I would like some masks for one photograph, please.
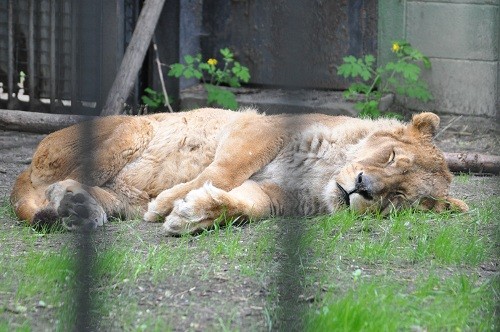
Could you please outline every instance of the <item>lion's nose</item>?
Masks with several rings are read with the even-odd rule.
[[[357,186],[362,184],[363,182],[363,172],[360,172],[357,177],[357,181],[356,184]]]
[[[356,180],[355,187],[354,191],[362,196],[366,199],[373,199],[373,195],[372,197],[373,191],[373,183],[370,177],[361,172],[357,175]]]

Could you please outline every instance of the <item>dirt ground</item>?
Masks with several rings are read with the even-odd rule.
[[[238,316],[250,318],[256,315],[263,316],[262,309],[265,305],[266,297],[265,291],[251,279],[245,280],[230,280],[222,275],[219,279],[214,280],[209,284],[185,285],[182,280],[178,280],[178,284],[169,284],[167,289],[154,287],[146,281],[142,283],[138,291],[144,295],[141,310],[153,310],[161,303],[167,291],[179,295],[171,297],[170,305],[186,308],[187,312],[195,312],[200,316],[196,321],[209,321],[213,319],[210,306],[219,303],[231,304],[235,308],[240,308]],[[0,131],[0,197],[7,197],[18,174],[30,163],[32,154],[37,145],[44,135],[7,131]],[[496,132],[480,133],[480,130],[473,132],[457,129],[441,132],[437,140],[438,146],[447,152],[473,151],[490,154],[500,154],[500,140]],[[474,176],[467,182],[454,181],[451,191],[454,196],[470,201],[479,201],[485,197],[489,197],[500,194],[500,176]],[[166,242],[165,237],[158,235],[158,225],[143,223],[137,229],[143,236],[143,240],[155,243]],[[178,322],[181,330],[189,329],[203,330],[203,326],[193,326],[181,317]],[[0,233],[11,227],[18,227],[13,219],[12,224],[0,222]],[[251,326],[251,330],[265,330],[267,326]],[[41,331],[47,328],[47,322],[39,321]],[[488,267],[489,271],[498,272],[498,265]],[[200,275],[203,271],[203,258],[200,263]],[[248,330],[250,326],[243,324],[241,330]],[[247,322],[255,321],[255,319],[243,319]],[[61,234],[61,241],[68,237]],[[113,231],[113,226],[109,225],[109,230]],[[37,330],[37,325],[32,327]],[[119,331],[119,326],[114,327]]]

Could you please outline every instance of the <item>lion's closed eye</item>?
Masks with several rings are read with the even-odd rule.
[[[402,199],[406,199],[406,195],[402,192],[401,191],[397,191],[394,193],[394,197],[397,197]]]
[[[387,162],[387,166],[388,166],[394,163],[396,154],[395,153],[394,149],[392,150],[391,151],[389,158]]]

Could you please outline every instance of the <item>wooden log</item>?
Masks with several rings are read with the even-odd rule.
[[[460,153],[444,153],[446,161],[447,161],[450,171],[455,172],[487,173],[499,175],[500,173],[500,156],[480,154],[475,152],[464,152]]]
[[[120,114],[129,95],[132,89],[148,49],[156,26],[165,1],[166,0],[146,0],[142,9],[132,36],[114,81],[107,98],[106,103],[101,113],[103,116]]]
[[[36,133],[47,134],[80,122],[92,119],[97,117],[92,116],[76,115],[53,114],[12,110],[0,110],[0,129],[29,132]]]

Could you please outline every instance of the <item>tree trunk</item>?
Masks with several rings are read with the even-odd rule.
[[[164,4],[165,0],[146,0],[142,9],[132,36],[114,81],[107,98],[106,103],[101,113],[103,116],[120,114],[131,91],[143,62]]]

